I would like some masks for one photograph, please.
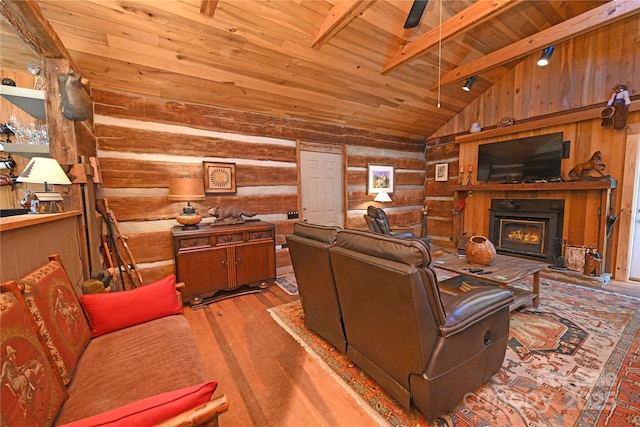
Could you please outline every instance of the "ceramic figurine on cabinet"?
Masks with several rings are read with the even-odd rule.
[[[250,217],[256,216],[257,212],[251,212],[245,211],[240,208],[236,207],[232,207],[224,208],[217,207],[209,209],[209,214],[216,218],[215,225],[224,220],[228,220],[223,223],[230,224],[243,223],[244,221],[243,216]]]

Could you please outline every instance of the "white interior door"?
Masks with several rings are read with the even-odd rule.
[[[338,154],[307,151],[300,151],[300,160],[301,191],[302,213],[302,220],[309,223],[344,227],[343,226],[342,156]]]

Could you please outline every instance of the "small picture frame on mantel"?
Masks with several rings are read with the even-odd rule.
[[[444,182],[448,181],[448,164],[446,163],[435,164],[435,181],[440,182]]]

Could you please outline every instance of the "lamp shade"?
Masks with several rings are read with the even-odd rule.
[[[201,179],[193,178],[171,178],[169,181],[169,190],[168,199],[174,201],[186,201],[203,200],[205,199],[203,183]]]
[[[378,202],[382,202],[382,203],[386,202],[390,202],[392,201],[388,193],[386,192],[380,192],[375,196],[374,201]]]
[[[70,185],[71,182],[57,161],[53,158],[33,157],[26,166],[22,173],[18,177],[15,181],[29,183],[40,183],[53,184]]]

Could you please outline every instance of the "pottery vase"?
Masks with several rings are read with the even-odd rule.
[[[492,242],[485,237],[476,235],[476,236],[471,237],[465,247],[465,252],[467,260],[473,265],[484,266],[491,264],[496,256],[496,251]]]

